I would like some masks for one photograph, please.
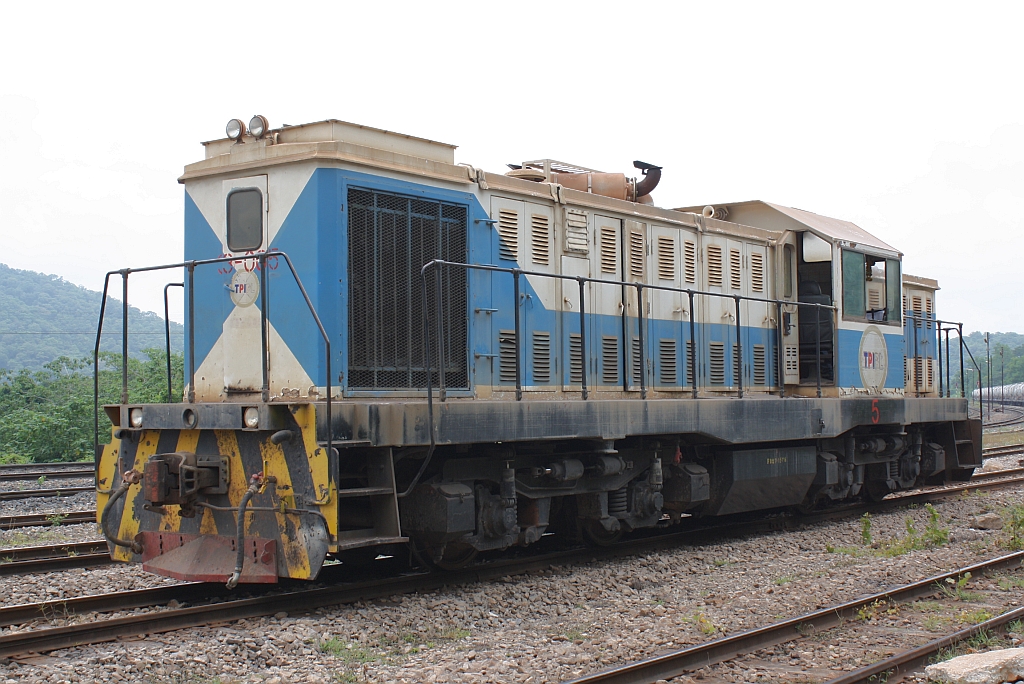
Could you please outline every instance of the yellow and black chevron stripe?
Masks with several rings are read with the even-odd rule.
[[[270,431],[220,430],[144,430],[121,439],[113,438],[103,449],[98,470],[97,514],[102,512],[112,491],[121,483],[123,474],[133,469],[141,474],[149,457],[158,453],[183,452],[227,456],[229,464],[229,486],[227,494],[204,496],[203,500],[219,507],[237,507],[248,486],[251,475],[262,471],[265,477],[275,476],[276,481],[254,497],[250,506],[278,508],[276,512],[254,511],[246,515],[246,536],[278,540],[278,576],[299,579],[315,579],[330,548],[326,539],[337,538],[336,483],[330,479],[327,450],[317,445],[315,430],[315,406],[307,404],[290,406],[294,439],[278,445],[270,442]],[[118,529],[119,539],[131,540],[141,531],[165,531],[192,534],[215,534],[234,537],[236,531],[235,511],[217,511],[200,507],[194,518],[181,518],[178,506],[166,506],[164,514],[146,510],[141,485],[135,485],[110,513],[120,519],[119,525],[109,524],[108,529]],[[123,561],[141,560],[130,549],[111,546],[112,558]],[[314,509],[322,515],[287,513],[282,509]]]

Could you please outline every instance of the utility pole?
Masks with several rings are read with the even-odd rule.
[[[1001,371],[1000,375],[1001,379],[1001,406],[1000,411],[1005,413],[1005,385],[1004,362],[1004,346],[1000,344],[999,353],[1001,365]]]
[[[986,346],[986,358],[987,386],[991,394],[991,362],[990,339],[990,334],[986,331],[984,338]],[[992,411],[991,406],[991,396],[988,397],[989,413],[989,418],[991,421],[991,415]]]

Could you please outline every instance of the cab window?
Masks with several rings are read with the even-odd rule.
[[[257,188],[235,189],[227,195],[227,239],[228,247],[231,252],[242,252],[256,250],[262,246],[263,226],[263,201],[262,192]]]
[[[900,265],[898,260],[866,254],[844,249],[842,258],[843,280],[843,318],[880,322],[898,323],[900,319],[901,293]]]

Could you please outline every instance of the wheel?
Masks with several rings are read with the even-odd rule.
[[[440,569],[445,570],[456,570],[467,566],[473,562],[478,556],[478,550],[471,546],[466,544],[448,544],[445,548],[440,560],[432,560],[433,564]]]
[[[582,535],[585,541],[596,546],[610,546],[620,541],[625,531],[621,527],[614,532],[610,532],[597,520],[586,519],[580,521]]]
[[[881,501],[887,495],[892,492],[889,488],[885,481],[877,480],[870,480],[864,483],[863,490],[867,499],[873,502]]]

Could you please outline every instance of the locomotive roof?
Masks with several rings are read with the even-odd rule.
[[[712,206],[727,209],[729,213],[726,220],[777,231],[794,230],[808,230],[828,240],[848,243],[853,246],[864,246],[902,256],[900,251],[852,222],[825,216],[808,211],[759,200],[718,204]],[[697,205],[689,207],[679,207],[677,211],[700,213],[705,205]]]

